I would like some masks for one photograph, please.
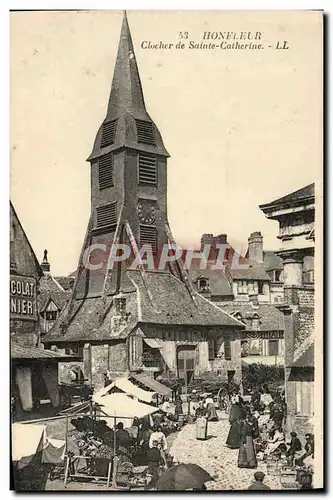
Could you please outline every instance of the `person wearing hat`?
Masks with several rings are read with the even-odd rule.
[[[271,488],[264,483],[263,482],[265,475],[263,472],[259,471],[256,471],[254,475],[254,481],[248,488],[248,490],[271,490]]]

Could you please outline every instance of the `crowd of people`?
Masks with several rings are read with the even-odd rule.
[[[258,458],[268,462],[275,461],[290,467],[306,467],[310,470],[313,463],[314,453],[314,435],[309,433],[305,436],[304,446],[295,432],[291,432],[289,439],[284,432],[285,428],[287,409],[284,397],[279,393],[272,395],[267,388],[253,391],[249,402],[245,401],[237,391],[233,391],[230,397],[230,408],[229,417],[230,429],[227,437],[226,444],[230,448],[239,450],[237,464],[239,468],[258,468]]]

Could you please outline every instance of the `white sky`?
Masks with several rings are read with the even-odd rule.
[[[245,245],[251,231],[262,230],[266,250],[278,248],[277,223],[266,220],[258,206],[313,182],[321,169],[321,15],[314,12],[263,13],[229,12],[160,12],[129,12],[128,16],[148,111],[159,128],[171,157],[168,164],[168,202],[169,220],[176,240],[182,245],[198,243],[203,232],[227,233],[231,243]],[[73,271],[76,266],[90,212],[90,166],[84,161],[90,153],[97,130],[105,116],[121,24],[121,12],[39,12],[11,14],[11,198],[38,258],[42,257],[44,248],[48,248],[52,272],[57,275]],[[188,31],[190,40],[200,41],[205,30],[218,31],[262,30],[265,45],[287,39],[290,51],[273,51],[267,48],[261,51],[148,51],[140,48],[141,41],[176,43],[178,31]]]

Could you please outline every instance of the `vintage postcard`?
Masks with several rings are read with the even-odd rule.
[[[125,490],[129,491],[306,490],[323,488],[322,243],[323,144],[323,13],[319,11],[21,11],[11,12],[11,127],[10,294],[12,490],[20,491]]]

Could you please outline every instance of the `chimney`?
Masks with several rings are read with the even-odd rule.
[[[44,255],[43,260],[41,264],[41,267],[44,273],[49,273],[50,271],[50,263],[49,265],[47,254],[48,254],[47,250],[44,250]]]
[[[219,234],[221,235],[217,235],[215,238],[216,241],[214,242],[217,244],[227,244],[227,234]]]
[[[213,234],[203,234],[201,238],[201,252],[206,244],[210,244],[213,248],[214,244],[214,238]]]
[[[254,232],[249,236],[248,241],[248,257],[250,261],[261,263],[263,262],[263,237],[260,231],[256,232]]]

